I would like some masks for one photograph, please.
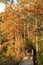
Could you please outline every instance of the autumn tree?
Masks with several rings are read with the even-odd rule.
[[[41,41],[43,40],[43,33],[42,35],[43,31],[43,4],[40,2],[43,0],[39,1],[41,0],[30,0],[32,1],[28,0],[22,0],[17,4],[16,5],[12,2],[6,5],[5,12],[1,13],[0,16],[0,43],[2,47],[1,47],[4,52],[6,50],[5,56],[7,56],[4,58],[12,57],[14,60],[19,61],[20,61],[25,54],[24,55],[25,50],[27,47],[26,46],[27,42],[31,44],[32,42],[33,47],[34,45],[37,51],[37,52],[41,52],[39,51],[42,50],[42,47],[39,46],[42,44],[38,44],[41,42],[42,43]]]

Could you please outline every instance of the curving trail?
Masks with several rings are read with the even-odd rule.
[[[27,58],[25,57],[20,63],[19,65],[33,65],[33,60],[31,58]]]

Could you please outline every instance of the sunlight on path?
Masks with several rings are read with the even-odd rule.
[[[20,63],[19,65],[33,65],[33,59],[31,58],[25,57]]]

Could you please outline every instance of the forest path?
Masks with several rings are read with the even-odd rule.
[[[24,58],[20,63],[19,65],[33,65],[33,59],[32,58],[24,57]]]

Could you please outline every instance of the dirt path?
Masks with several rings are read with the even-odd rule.
[[[33,60],[31,58],[27,58],[23,60],[22,60],[19,65],[33,65]]]

